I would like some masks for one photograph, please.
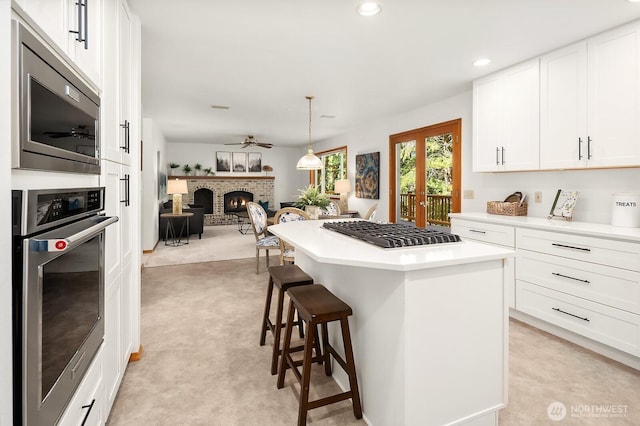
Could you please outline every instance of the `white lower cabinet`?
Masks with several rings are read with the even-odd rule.
[[[640,316],[599,303],[523,281],[517,279],[517,306],[518,310],[596,341],[636,356],[640,356]]]
[[[83,379],[66,409],[57,426],[79,426],[77,425],[92,426],[102,425],[106,422],[105,413],[105,405],[103,375],[103,345],[95,356]]]
[[[457,218],[451,218],[451,232],[458,235],[464,240],[472,240],[498,246],[508,247],[514,250],[515,244],[515,231],[514,227],[462,220]],[[515,258],[509,258],[504,260],[505,264],[504,272],[505,292],[507,299],[509,308],[515,308],[516,301],[515,284]]]
[[[546,231],[517,228],[516,233],[516,309],[520,311],[598,342],[636,356],[640,355],[640,244],[632,242],[552,231]]]
[[[623,228],[587,223],[550,221],[545,219],[501,216],[482,213],[458,213],[451,216],[452,231],[466,239],[512,247],[516,249],[515,266],[509,270],[514,287],[515,303],[510,312],[511,316],[633,367],[640,368],[640,229]]]

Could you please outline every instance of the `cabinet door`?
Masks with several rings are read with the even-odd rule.
[[[23,9],[58,47],[67,53],[69,31],[69,23],[68,19],[69,13],[69,0],[21,0],[19,3]]]
[[[102,61],[102,34],[103,0],[84,0],[85,6],[78,7],[76,0],[70,0],[69,6],[69,18],[70,28],[76,28],[80,21],[82,26],[82,36],[86,39],[86,43],[82,41],[78,41],[76,34],[70,33],[69,42],[69,55],[80,69],[91,79],[96,86],[102,87],[101,75]]]
[[[539,60],[536,58],[503,71],[501,79],[501,107],[503,112],[502,116],[501,143],[501,162],[504,170],[535,170],[539,168]]]
[[[119,122],[121,127],[119,132],[120,148],[120,161],[124,164],[131,165],[131,144],[137,142],[131,139],[131,121],[133,120],[131,103],[132,101],[132,91],[131,93],[133,75],[132,70],[131,47],[132,40],[131,33],[131,13],[126,2],[119,2],[118,9],[118,47],[119,69],[118,73],[119,89]]]
[[[540,168],[545,169],[579,168],[587,165],[587,116],[586,112],[587,98],[587,43],[583,41],[566,47],[545,55],[541,58],[540,111]]]
[[[589,89],[588,120],[591,157],[588,162],[590,167],[640,166],[640,32],[637,24],[631,24],[605,33],[588,40],[588,67]]]
[[[493,74],[484,78],[474,81],[473,86],[473,171],[479,172],[484,171],[496,171],[501,169],[499,151],[502,145],[501,132],[501,120],[502,110],[500,81],[499,74]]]

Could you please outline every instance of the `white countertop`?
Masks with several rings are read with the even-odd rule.
[[[523,216],[513,216],[497,215],[480,212],[471,212],[467,213],[451,213],[450,217],[511,226],[549,231],[561,231],[567,233],[596,237],[612,238],[622,240],[636,242],[640,242],[640,228],[619,227],[605,224],[598,224],[583,222],[568,221],[560,219],[551,219]]]
[[[322,227],[323,220],[313,220],[309,221],[298,221],[269,226],[269,232],[281,238],[295,246],[297,251],[302,251],[314,260],[322,263],[355,266],[370,268],[401,271],[408,271],[479,262],[513,257],[515,252],[511,250],[469,241],[404,248],[385,249]]]

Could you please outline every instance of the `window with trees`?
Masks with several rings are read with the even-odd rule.
[[[316,153],[317,156],[322,160],[324,169],[312,172],[312,183],[320,187],[322,191],[328,194],[335,194],[335,181],[347,178],[347,146],[337,148]]]

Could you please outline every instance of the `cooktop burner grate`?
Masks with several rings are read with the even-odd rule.
[[[367,242],[385,248],[409,247],[435,244],[457,242],[462,241],[458,235],[445,232],[419,228],[410,225],[398,224],[386,224],[367,221],[360,221],[324,222],[323,227]]]

